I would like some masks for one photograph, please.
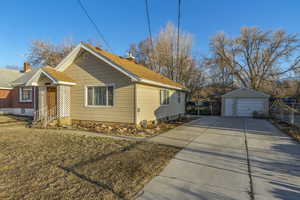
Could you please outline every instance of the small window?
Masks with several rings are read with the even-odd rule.
[[[169,103],[169,90],[160,90],[160,104],[163,105],[168,105]]]
[[[181,102],[181,92],[179,91],[177,91],[178,101],[179,105]]]
[[[87,105],[90,106],[113,106],[114,98],[114,90],[113,86],[88,86],[87,89]]]
[[[20,102],[32,102],[32,89],[31,87],[27,88],[26,87],[22,87],[20,88],[19,89],[19,98]]]

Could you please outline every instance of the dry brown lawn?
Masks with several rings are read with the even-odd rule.
[[[155,176],[159,174],[169,161],[179,150],[178,148],[162,145],[144,142],[134,142],[123,140],[117,140],[108,138],[81,136],[74,134],[67,133],[61,130],[50,130],[32,129],[21,127],[0,128],[0,199],[113,199],[133,199],[134,195],[149,181]]]

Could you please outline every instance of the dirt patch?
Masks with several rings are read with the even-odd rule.
[[[109,199],[131,199],[143,186],[155,176],[159,174],[169,161],[180,149],[173,147],[145,142],[135,142],[123,140],[115,140],[110,138],[92,137],[74,135],[60,130],[33,129],[19,128],[14,129],[0,129],[0,199]]]
[[[81,130],[85,130],[107,134],[123,136],[145,137],[149,137],[157,135],[172,129],[185,123],[186,123],[199,118],[193,117],[194,118],[181,117],[181,118],[174,120],[173,120],[166,122],[162,122],[155,124],[148,124],[146,128],[141,127],[137,127],[137,126],[132,124],[112,123],[103,122],[91,121],[73,120],[73,128],[75,128]]]
[[[273,124],[283,132],[287,134],[297,141],[300,142],[300,128],[294,125],[290,124],[286,122],[281,121],[274,119],[272,119],[270,120],[272,124]]]

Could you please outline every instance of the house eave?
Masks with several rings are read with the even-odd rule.
[[[13,90],[13,88],[11,87],[0,87],[0,89],[5,90]]]
[[[186,88],[182,88],[174,86],[173,86],[166,84],[160,83],[158,82],[145,79],[139,79],[139,81],[137,82],[148,84],[157,86],[171,89],[185,91],[185,92],[189,92],[190,91]]]

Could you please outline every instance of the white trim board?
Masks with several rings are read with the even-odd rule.
[[[53,84],[70,85],[76,85],[76,83],[71,82],[59,81],[57,80],[41,68],[41,69],[38,70],[34,75],[35,76],[32,76],[30,80],[29,79],[25,85],[28,86],[36,86],[38,85],[36,81],[35,80],[36,78],[42,74],[43,74],[53,82]]]
[[[95,52],[81,43],[79,44],[78,44],[68,56],[59,63],[55,69],[58,71],[64,71],[69,65],[76,57],[80,51],[80,49],[83,49],[87,51],[98,58],[111,66],[122,73],[129,77],[132,81],[137,82],[145,83],[158,86],[167,88],[172,89],[184,91],[188,91],[190,90],[186,89],[161,83],[159,82],[153,81],[146,79],[141,78],[124,69],[120,66],[117,65],[108,59],[101,55]]]

